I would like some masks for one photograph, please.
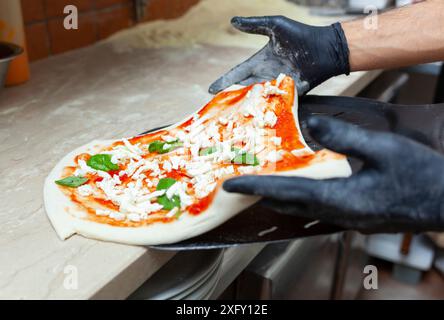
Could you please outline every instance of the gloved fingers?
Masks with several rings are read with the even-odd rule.
[[[294,73],[294,72],[290,74],[295,81],[295,83],[296,87],[298,96],[302,96],[309,92],[311,89],[310,84],[306,81],[302,80],[301,77],[300,73]]]
[[[232,17],[231,23],[235,28],[243,32],[254,34],[259,34],[263,35],[270,36],[272,32],[270,23],[272,17],[266,16],[262,16],[260,17]]]
[[[246,79],[239,83],[245,85],[249,85],[256,82],[256,83],[270,80],[275,79],[282,73],[290,76],[296,81],[296,85],[300,84],[300,73],[296,71],[287,63],[282,59],[276,56],[275,55],[272,50],[272,44],[269,42],[266,46],[252,57],[251,60],[254,64],[251,68],[251,75]]]
[[[266,46],[256,54],[254,56],[254,65],[252,68],[252,74],[256,76],[262,77],[266,79],[274,79],[278,77],[282,73],[289,75],[291,75],[296,72],[294,72],[294,68],[290,65],[283,58],[276,55],[273,51],[273,46],[271,42],[268,42]]]
[[[246,62],[240,64],[235,67],[229,71],[210,85],[209,89],[209,93],[215,94],[225,89],[230,86],[239,82],[247,78],[251,73],[250,65],[247,60]]]
[[[254,68],[255,62],[257,56],[262,50],[258,52],[258,53],[242,63],[236,66],[214,82],[210,85],[209,89],[209,93],[215,94],[223,90],[232,85],[240,82],[250,77],[252,73],[252,69]]]
[[[256,77],[263,78],[262,73],[256,73],[257,66],[263,64],[264,58],[269,47],[265,46],[251,57],[247,60],[238,65],[226,73],[221,77],[212,83],[208,91],[212,94],[215,94],[234,84],[238,83],[251,77]],[[258,82],[262,82],[261,78]]]
[[[337,178],[339,179],[318,180],[295,177],[271,176],[244,176],[231,179],[224,182],[223,187],[226,191],[231,192],[261,196],[280,201],[286,201],[306,203],[316,202],[317,203],[325,203],[330,205],[344,200],[343,196],[346,189],[346,179]]]
[[[384,154],[386,152],[380,148],[382,142],[377,132],[373,132],[359,128],[356,126],[340,120],[324,116],[314,116],[309,118],[307,124],[311,134],[314,139],[327,148],[346,155],[356,157],[362,160],[367,160],[374,164],[378,163],[383,159],[381,156],[381,150]]]
[[[239,82],[239,84],[244,86],[248,86],[252,84],[259,83],[269,80],[271,79],[269,78],[262,77],[256,76],[251,76],[246,79]]]

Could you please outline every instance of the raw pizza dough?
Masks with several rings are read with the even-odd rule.
[[[182,214],[178,220],[166,223],[159,222],[144,226],[130,227],[114,226],[96,222],[86,219],[88,214],[74,203],[63,193],[61,189],[54,181],[60,179],[65,167],[75,165],[74,160],[75,156],[82,153],[95,154],[102,148],[116,141],[112,140],[97,140],[78,148],[67,155],[58,163],[50,173],[45,181],[44,188],[44,202],[47,214],[59,237],[64,240],[75,234],[79,234],[89,238],[135,245],[152,245],[174,243],[202,234],[220,225],[241,211],[258,201],[258,197],[229,193],[223,190],[219,182],[216,193],[209,207],[198,215]],[[309,166],[294,170],[279,172],[273,174],[297,176],[318,179],[337,177],[348,177],[351,173],[351,169],[345,157],[340,156],[313,163]],[[301,134],[297,117],[297,102],[295,101],[293,111],[299,133],[303,143],[303,138]],[[182,123],[163,129],[175,128]],[[236,86],[227,90],[234,90],[241,86]],[[304,142],[306,149],[310,151],[308,146]]]
[[[258,35],[247,34],[240,32],[230,25],[230,21],[233,16],[258,16],[283,15],[294,20],[313,25],[327,25],[336,21],[336,17],[317,17],[309,14],[310,8],[285,0],[201,0],[182,16],[176,19],[158,20],[139,24],[129,29],[123,30],[113,35],[105,41],[110,42],[117,52],[129,51],[133,48],[148,48],[183,47],[204,44],[219,46],[229,46],[253,48],[261,48],[268,42],[268,38]]]

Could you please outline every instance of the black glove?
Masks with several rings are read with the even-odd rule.
[[[248,18],[234,17],[231,22],[233,26],[242,31],[255,34],[267,35],[271,39],[266,46],[250,58],[227,73],[212,84],[208,91],[214,94],[235,83],[246,85],[275,78],[281,73],[287,74],[295,79],[299,95],[301,95],[333,76],[350,73],[349,58],[349,50],[342,26],[338,23],[325,27],[318,27],[306,25],[281,16],[271,16],[267,17],[254,17]]]
[[[223,186],[226,191],[264,196],[264,203],[279,212],[306,217],[367,233],[386,232],[403,232],[444,231],[444,157],[435,151],[410,139],[390,133],[384,133],[360,129],[353,125],[335,119],[324,117],[312,117],[307,120],[311,136],[328,149],[363,160],[363,169],[349,178],[339,178],[324,180],[315,180],[303,178],[270,176],[246,176],[227,180]]]

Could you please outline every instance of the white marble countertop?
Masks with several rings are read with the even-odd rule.
[[[1,209],[0,216],[0,299],[56,299],[125,298],[164,264],[174,253],[157,251],[145,248],[100,242],[75,236],[63,242],[58,239],[45,214],[42,198],[43,181],[51,169],[63,155],[75,148],[96,138],[116,138],[135,135],[148,129],[178,121],[205,103],[211,97],[207,92],[207,85],[233,65],[251,54],[253,50],[247,49],[200,46],[177,49],[137,49],[124,53],[116,53],[109,44],[99,44],[88,48],[43,60],[32,65],[32,78],[26,85],[0,90],[0,181],[2,188],[0,194]],[[335,78],[316,90],[317,94],[342,95],[354,95],[379,73],[373,72]]]

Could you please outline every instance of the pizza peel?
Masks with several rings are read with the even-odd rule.
[[[362,98],[346,97],[314,96],[307,96],[301,99],[299,110],[299,117],[301,129],[305,140],[312,149],[317,150],[321,148],[310,136],[306,127],[306,122],[309,116],[316,115],[325,115],[337,118],[367,129],[398,133],[428,145],[440,152],[444,152],[444,130],[441,124],[444,120],[444,106],[435,105],[419,106],[395,105]],[[312,220],[277,213],[270,209],[257,204],[248,208],[215,229],[193,238],[173,244],[153,246],[153,248],[165,250],[189,250],[222,248],[245,244],[278,242],[312,236],[335,233],[344,230],[338,227],[321,223],[312,224]],[[360,164],[358,160],[348,158],[354,173],[360,169]],[[146,133],[163,128],[149,129]]]

